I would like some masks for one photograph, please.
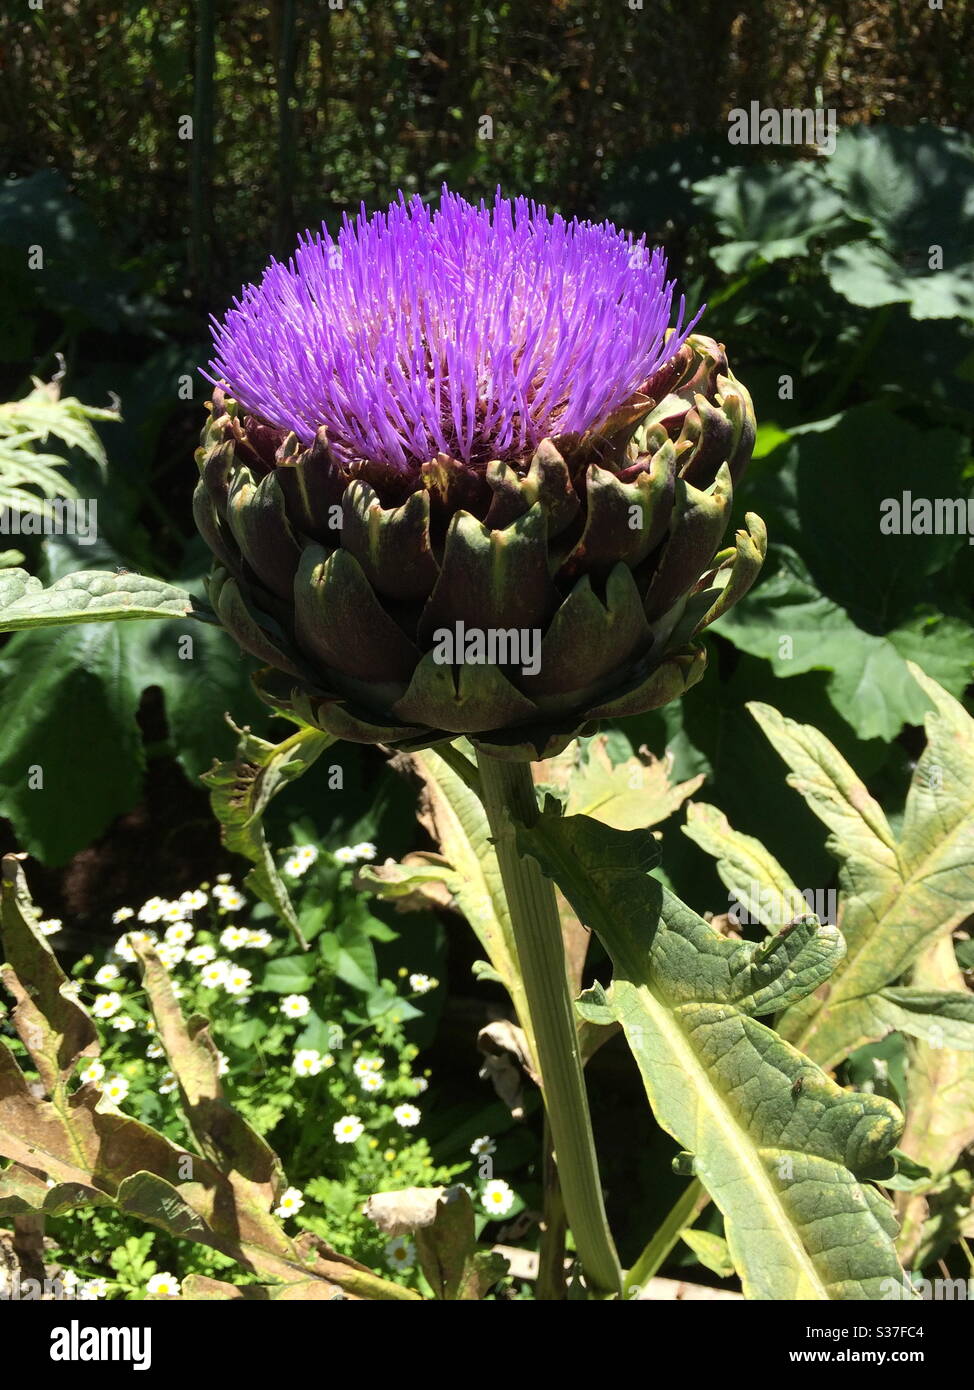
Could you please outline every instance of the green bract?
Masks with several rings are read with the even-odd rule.
[[[264,701],[296,721],[350,740],[423,747],[463,733],[497,756],[518,759],[551,756],[603,717],[641,713],[681,695],[701,677],[707,656],[692,640],[749,590],[765,556],[765,526],[751,513],[732,546],[722,550],[736,482],[748,461],[755,434],[750,396],[729,370],[723,346],[695,334],[666,366],[596,431],[544,439],[529,459],[472,466],[440,453],[408,478],[367,460],[338,461],[323,429],[311,447],[241,411],[236,402],[216,391],[197,457],[201,476],[194,503],[198,526],[217,559],[208,590],[221,622],[243,648],[268,664],[254,679]],[[523,644],[537,643],[537,659],[527,664],[510,642],[523,635]]]

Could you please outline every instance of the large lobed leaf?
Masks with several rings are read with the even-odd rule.
[[[580,1002],[584,1015],[597,1022],[618,1021],[625,1030],[658,1122],[693,1155],[693,1169],[723,1214],[730,1253],[748,1298],[779,1300],[882,1298],[890,1280],[902,1278],[892,1241],[897,1226],[888,1202],[866,1180],[870,1169],[880,1170],[903,1125],[897,1109],[879,1096],[843,1091],[800,1053],[757,1020],[820,987],[835,967],[844,949],[838,932],[809,916],[760,944],[724,939],[647,874],[656,860],[651,839],[642,833],[616,831],[585,817],[558,818],[549,809],[533,829],[519,831],[519,843],[561,887],[583,921],[598,933],[614,964],[611,987],[596,986]]]
[[[969,994],[898,985],[924,950],[952,932],[974,909],[974,724],[961,705],[911,663],[910,672],[934,708],[926,717],[927,745],[914,771],[899,837],[895,836],[881,809],[844,758],[816,729],[789,721],[768,706],[753,704],[750,710],[791,770],[789,781],[831,832],[826,845],[839,862],[839,923],[849,950],[826,989],[788,1009],[779,1023],[780,1032],[825,1067],[834,1066],[857,1047],[897,1029],[953,1047],[974,1047],[974,1015]]]

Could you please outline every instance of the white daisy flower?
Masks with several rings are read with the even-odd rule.
[[[150,931],[135,930],[124,935],[115,943],[114,953],[131,965],[137,961],[133,946],[143,947],[156,945],[158,940],[157,934]]]
[[[195,966],[203,966],[208,964],[214,960],[216,956],[216,950],[212,945],[206,944],[200,944],[189,949],[186,954],[186,960]]]
[[[324,1053],[321,1059],[322,1065],[322,1069],[325,1070],[332,1068],[335,1064],[335,1059],[331,1053]]]
[[[344,865],[351,865],[357,863],[357,856],[354,849],[348,845],[344,847],[340,847],[333,852],[333,857],[337,863]]]
[[[502,1179],[492,1179],[487,1182],[481,1195],[481,1203],[485,1210],[496,1216],[505,1216],[513,1206],[515,1194],[508,1184]]]
[[[421,1111],[415,1106],[404,1102],[393,1109],[393,1117],[401,1127],[415,1127],[421,1119]]]
[[[284,863],[283,870],[288,876],[296,878],[303,876],[319,857],[319,851],[315,845],[303,845],[294,849]]]
[[[37,925],[44,936],[50,936],[56,934],[61,931],[63,923],[61,919],[56,919],[52,918],[39,921]]]
[[[435,988],[438,982],[433,978],[425,974],[419,973],[409,975],[409,983],[412,990],[417,993],[424,994]]]
[[[231,873],[225,872],[217,875],[217,885],[225,885],[229,884],[231,877]]]
[[[395,1270],[401,1270],[413,1266],[415,1259],[415,1245],[402,1234],[391,1238],[385,1244],[385,1255],[388,1265]]]
[[[283,1219],[296,1214],[304,1206],[304,1200],[299,1188],[288,1187],[282,1195],[274,1214]]]
[[[294,1019],[305,1018],[310,1011],[310,1002],[305,995],[297,994],[286,995],[281,1001],[280,1010],[286,1017]]]
[[[483,1136],[474,1140],[470,1146],[469,1152],[472,1156],[477,1157],[484,1155],[493,1155],[496,1151],[496,1142],[489,1136]]]
[[[320,1074],[322,1067],[322,1059],[320,1054],[317,1050],[309,1049],[303,1049],[295,1052],[292,1064],[293,1071],[300,1076],[314,1076]]]
[[[222,932],[219,939],[222,946],[228,950],[235,950],[248,945],[249,937],[249,929],[237,926],[229,926]]]
[[[179,902],[191,912],[200,910],[205,907],[208,901],[208,897],[206,893],[199,889],[195,890],[187,890],[180,894]]]
[[[134,910],[130,907],[124,906],[119,908],[112,913],[112,923],[116,925],[135,916]]]
[[[120,995],[114,990],[98,997],[93,1003],[91,1011],[96,1018],[110,1019],[119,1009],[122,1003]]]
[[[352,1115],[346,1115],[333,1124],[333,1133],[335,1140],[339,1143],[351,1143],[357,1140],[364,1131],[364,1125],[358,1116]]]
[[[169,1095],[176,1091],[178,1084],[177,1079],[174,1073],[170,1071],[163,1075],[158,1086],[158,1090],[161,1095]]]
[[[108,1290],[107,1280],[102,1277],[95,1277],[84,1282],[81,1287],[80,1295],[83,1300],[97,1300],[105,1297]]]
[[[381,1056],[369,1055],[361,1055],[353,1062],[353,1072],[357,1078],[361,1079],[368,1074],[381,1072],[383,1065],[383,1060]]]
[[[157,954],[162,964],[168,969],[172,969],[184,959],[185,951],[183,946],[164,942],[157,947]]]
[[[119,1015],[110,1019],[110,1026],[118,1031],[123,1032],[131,1031],[136,1025],[134,1019],[126,1015]]]
[[[383,1088],[384,1082],[382,1075],[377,1072],[368,1072],[360,1078],[359,1083],[362,1090],[367,1093],[377,1093]]]
[[[93,1059],[87,1065],[79,1074],[79,1078],[83,1084],[91,1083],[96,1084],[100,1082],[104,1076],[105,1072],[104,1064],[99,1059]]]
[[[231,963],[221,960],[213,960],[201,969],[199,978],[201,983],[208,988],[215,989],[223,986]]]
[[[169,926],[164,935],[164,942],[172,946],[187,947],[194,936],[194,929],[190,923],[183,919]]]
[[[223,982],[223,988],[229,995],[242,996],[250,989],[252,982],[252,974],[250,970],[236,965],[230,965],[226,971]]]
[[[218,902],[218,909],[222,914],[241,910],[246,906],[246,899],[237,889],[229,885],[224,886],[218,885],[214,889],[214,896]]]
[[[273,944],[273,938],[270,932],[265,929],[252,929],[248,933],[247,947],[254,949],[265,949]]]
[[[180,1281],[172,1274],[168,1272],[159,1272],[149,1279],[146,1286],[147,1293],[154,1295],[162,1295],[170,1297],[179,1297],[181,1288]]]
[[[137,915],[140,920],[148,924],[159,922],[168,905],[168,900],[155,896],[145,902],[139,909]]]
[[[97,970],[94,977],[95,983],[103,986],[111,983],[115,980],[119,978],[120,972],[117,966],[112,963],[106,963]]]
[[[165,906],[159,916],[159,920],[171,923],[176,923],[184,920],[189,909],[182,903],[178,901],[167,901]]]
[[[146,1047],[146,1057],[153,1060],[161,1058],[165,1055],[164,1049],[157,1043],[152,1043]]]
[[[377,852],[376,846],[371,842],[360,842],[350,848],[358,860],[365,861],[370,861],[375,859]]]
[[[130,1090],[130,1083],[123,1077],[115,1075],[106,1082],[103,1088],[103,1094],[104,1098],[117,1105],[125,1100]]]
[[[415,1090],[417,1094],[422,1094],[428,1090],[429,1083],[426,1077],[421,1076],[413,1078]]]

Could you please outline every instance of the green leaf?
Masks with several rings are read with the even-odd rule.
[[[599,735],[584,744],[584,751],[574,745],[557,757],[540,763],[535,772],[536,781],[546,786],[551,786],[564,795],[567,813],[590,815],[619,829],[632,829],[657,824],[675,812],[704,781],[702,775],[675,785],[670,779],[671,761],[655,758],[647,753],[640,757],[629,757],[613,763],[608,754],[606,736]]]
[[[94,461],[103,472],[107,462],[101,441],[90,421],[119,421],[116,410],[87,407],[75,398],[61,398],[57,382],[46,383],[32,377],[34,389],[22,400],[0,404],[0,504],[20,512],[45,513],[45,500],[56,497],[77,498],[77,491],[58,470],[66,466],[68,459],[60,454],[39,451],[53,435],[70,449],[78,449]]]
[[[971,553],[966,533],[923,533],[919,528],[926,523],[914,512],[913,499],[965,498],[971,489],[963,476],[970,446],[962,433],[946,428],[922,428],[879,404],[871,403],[792,429],[789,440],[745,476],[741,491],[744,504],[763,515],[776,546],[787,545],[802,558],[812,585],[846,612],[857,628],[869,635],[887,635],[916,619],[919,604],[928,613],[946,608],[970,614],[947,597],[969,591],[962,578]],[[900,532],[887,534],[879,528],[899,520]],[[762,589],[760,585],[741,608],[747,608]]]
[[[34,854],[58,863],[96,839],[116,816],[127,813],[141,796],[144,753],[137,713],[145,687],[158,686],[164,691],[167,722],[176,756],[193,779],[209,766],[222,745],[234,746],[224,712],[265,717],[246,679],[246,667],[234,644],[217,627],[185,618],[147,622],[103,623],[15,632],[0,655],[0,714],[10,734],[0,752],[0,780],[17,833]],[[67,545],[45,544],[45,557],[53,571],[77,559]],[[48,788],[61,787],[62,795],[47,795],[24,784],[26,768],[41,766]],[[101,547],[100,560],[112,557],[107,547]]]
[[[210,789],[213,811],[220,823],[223,842],[227,848],[251,860],[254,866],[246,876],[245,885],[272,908],[289,927],[300,945],[307,949],[296,914],[263,832],[262,817],[271,799],[306,770],[334,741],[333,736],[305,726],[278,746],[256,737],[246,729],[238,729],[229,721],[239,736],[236,757],[231,761],[216,764],[202,779]]]
[[[907,1124],[901,1144],[912,1160],[928,1169],[932,1180],[896,1197],[902,1224],[898,1245],[904,1265],[910,1266],[924,1237],[924,1226],[929,1214],[927,1191],[948,1177],[961,1155],[974,1141],[974,1054],[939,1045],[939,1036],[932,1041],[910,1040],[907,1076]],[[920,956],[909,978],[916,988],[957,992],[964,990],[964,979],[955,958],[952,939],[944,936]]]
[[[700,1264],[722,1278],[732,1278],[736,1271],[725,1239],[718,1235],[710,1232],[689,1228],[682,1231],[680,1237],[687,1246],[694,1252]]]
[[[232,713],[237,722],[258,725],[267,715],[267,709],[258,701],[248,677],[250,663],[224,631],[212,625],[185,621],[127,626],[122,632],[125,658],[135,668],[141,687],[158,686],[164,694],[166,721],[176,757],[192,780],[209,770],[224,745],[232,747],[226,714]]]
[[[9,641],[0,656],[0,728],[0,813],[12,820],[23,847],[49,864],[59,864],[102,835],[115,817],[133,808],[141,794],[145,752],[136,718],[142,687],[126,657],[121,629],[104,624],[57,632],[21,632]]]
[[[208,609],[186,591],[148,576],[125,572],[116,574],[94,571],[80,571],[64,576],[45,589],[37,578],[20,569],[2,569],[0,573],[0,632],[43,626],[185,616],[209,617]]]
[[[533,829],[518,832],[521,845],[560,886],[583,921],[596,931],[613,960],[612,987],[593,991],[625,1029],[658,1123],[694,1155],[694,1170],[723,1214],[729,1251],[750,1299],[881,1299],[889,1279],[902,1277],[891,1240],[896,1227],[889,1204],[858,1175],[881,1162],[896,1143],[902,1121],[894,1106],[877,1096],[842,1091],[808,1060],[753,1017],[818,987],[841,954],[838,933],[809,919],[760,946],[724,939],[645,872],[654,859],[645,834],[615,831],[587,818],[557,819],[548,812]]]
[[[748,601],[720,618],[715,629],[742,650],[770,661],[776,676],[794,676],[814,669],[832,672],[827,686],[835,707],[862,738],[894,739],[905,723],[919,723],[928,705],[893,638],[870,635],[856,626],[845,611],[815,588],[799,556],[778,546],[782,567],[750,596]],[[955,640],[947,630],[947,642]]]
[[[375,989],[377,982],[377,971],[374,950],[366,939],[339,949],[336,957],[335,970],[336,976],[353,988],[369,994]]]
[[[841,132],[825,173],[850,215],[867,219],[872,225],[872,239],[843,246],[826,255],[825,266],[833,289],[854,304],[870,307],[905,301],[915,319],[974,317],[974,272],[969,251],[974,239],[974,209],[968,194],[974,175],[974,148],[966,134],[926,124],[910,129],[887,126],[861,126]],[[944,257],[941,269],[930,265],[931,247],[939,247]]]
[[[789,781],[831,832],[827,847],[839,861],[839,923],[849,950],[823,997],[806,1000],[785,1012],[778,1029],[824,1067],[832,1067],[858,1046],[881,1037],[893,1027],[917,1026],[916,996],[886,989],[902,978],[923,951],[954,930],[970,913],[974,894],[974,725],[963,707],[913,665],[910,672],[934,708],[926,717],[927,745],[914,771],[899,837],[895,837],[879,805],[836,749],[816,730],[784,718],[769,706],[753,704],[748,708],[791,771]],[[929,1021],[956,1032],[964,1020],[933,1017]]]
[[[967,991],[951,991],[912,987],[888,987],[879,992],[875,1002],[876,1015],[892,1030],[898,1030],[934,1046],[966,1051],[974,1051],[974,995]]]
[[[235,1047],[245,1051],[252,1049],[255,1043],[264,1036],[265,1026],[261,1018],[251,1018],[224,1028],[224,1034]]]
[[[684,834],[717,859],[718,874],[736,903],[745,908],[750,919],[758,921],[770,930],[784,926],[796,916],[805,914],[807,906],[805,900],[776,859],[755,838],[733,831],[725,814],[715,808],[702,803],[691,803],[682,829]]]
[[[303,955],[276,957],[268,963],[259,987],[280,994],[303,993],[311,988],[314,982],[313,976],[309,971],[309,958]]]
[[[849,225],[843,201],[825,180],[823,172],[804,164],[791,164],[784,167],[763,165],[734,169],[694,184],[697,201],[711,212],[725,241],[712,250],[713,259],[725,274],[735,274],[758,262],[770,262],[806,255],[812,241]]]

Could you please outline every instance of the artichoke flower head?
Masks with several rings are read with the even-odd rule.
[[[702,675],[706,653],[690,640],[751,587],[765,553],[764,527],[755,516],[724,550],[734,487],[754,445],[754,419],[748,392],[731,374],[722,345],[694,333],[681,298],[672,327],[674,289],[663,255],[610,225],[568,221],[523,198],[475,206],[444,189],[438,209],[402,196],[384,213],[345,220],[338,236],[305,234],[287,265],[274,261],[213,326],[212,400],[198,455],[195,519],[216,560],[208,591],[221,621],[241,646],[267,664],[254,678],[261,697],[294,720],[357,741],[421,747],[464,733],[485,750],[509,759],[549,757],[605,717],[642,712],[680,695]]]

